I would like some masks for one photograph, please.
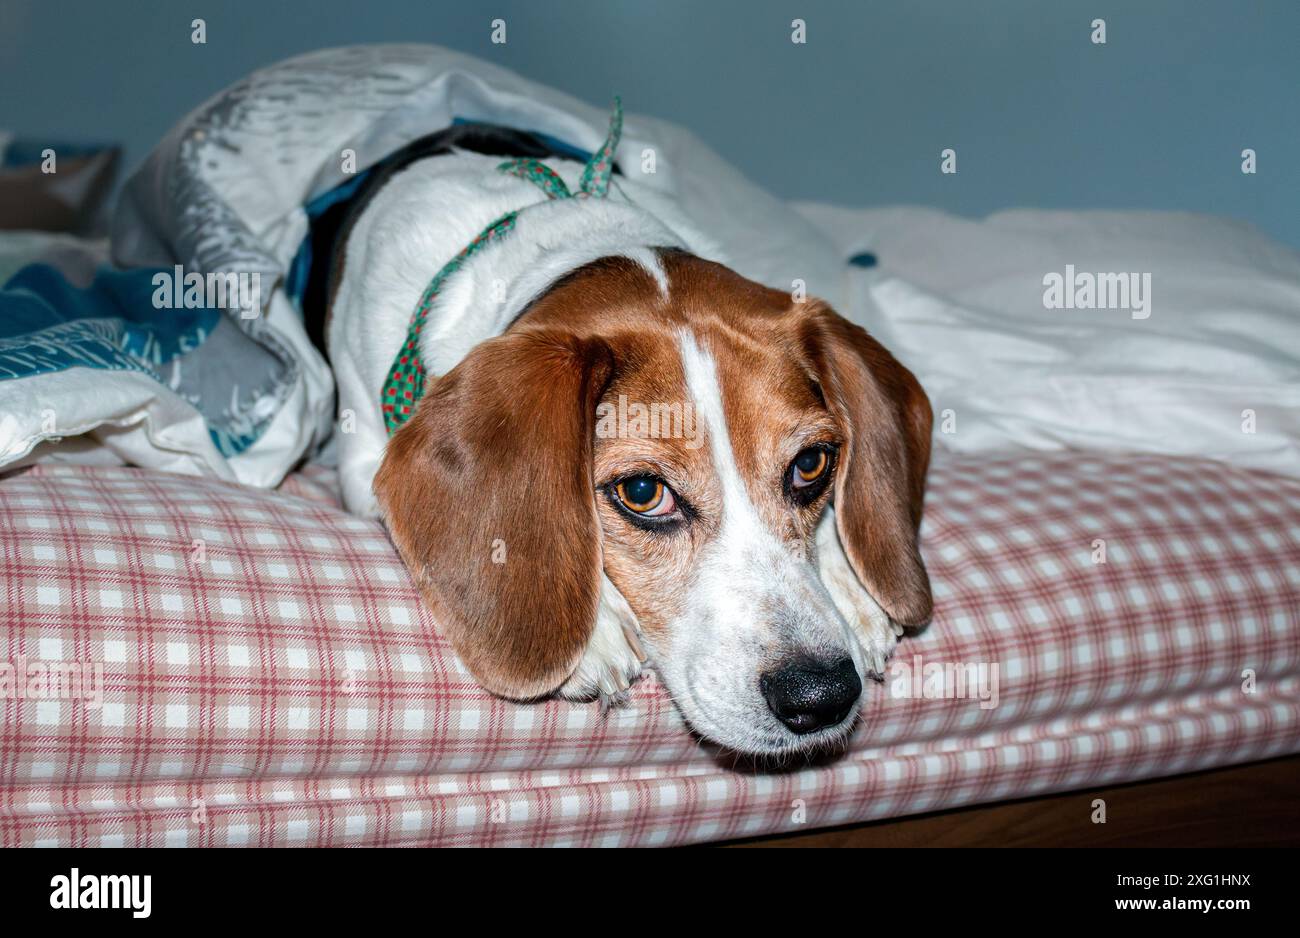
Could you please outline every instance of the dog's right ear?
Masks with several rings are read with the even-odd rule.
[[[482,342],[448,374],[429,384],[411,419],[389,440],[374,486],[391,535],[427,602],[464,664],[489,691],[519,700],[553,692],[577,667],[595,625],[601,572],[601,546],[592,475],[594,410],[612,370],[612,356],[605,343],[554,331],[523,331]]]
[[[858,578],[894,622],[913,628],[930,619],[933,603],[928,575],[919,550],[918,537],[931,444],[932,416],[931,404],[916,377],[863,329],[843,318],[820,301],[809,302],[803,323],[805,346],[832,413],[836,415],[847,434],[836,479],[835,516],[841,543]]]

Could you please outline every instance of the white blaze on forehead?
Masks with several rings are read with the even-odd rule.
[[[669,299],[669,281],[660,256],[658,252],[650,247],[625,250],[621,255],[635,262],[649,274],[655,282],[662,299]]]
[[[687,387],[695,406],[697,427],[702,426],[708,436],[711,456],[721,485],[723,510],[723,533],[730,546],[740,547],[761,537],[770,535],[758,516],[736,461],[730,438],[714,356],[709,351],[702,349],[689,331],[682,331],[678,340]]]
[[[798,748],[798,740],[771,714],[761,691],[761,674],[797,653],[833,660],[847,654],[861,662],[850,633],[811,563],[790,549],[763,523],[751,494],[758,493],[762,480],[744,478],[734,455],[715,358],[685,329],[677,337],[687,390],[695,409],[697,430],[707,434],[711,461],[721,489],[722,505],[719,532],[700,550],[685,588],[686,603],[682,612],[657,639],[656,666],[690,721],[709,735],[743,751],[771,751]]]

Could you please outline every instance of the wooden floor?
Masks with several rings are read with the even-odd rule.
[[[1300,846],[1300,755],[1268,761],[1160,780],[996,804],[798,834],[733,842],[725,846],[762,847],[1062,846],[1081,847],[1150,846],[1173,847],[1220,846]],[[1093,800],[1105,800],[1107,822],[1092,823]]]

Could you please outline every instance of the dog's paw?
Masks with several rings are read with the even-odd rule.
[[[869,595],[860,586],[856,588],[862,594],[854,598],[856,608],[844,608],[836,598],[836,604],[848,622],[863,653],[865,669],[878,681],[884,681],[888,661],[892,656],[903,633],[902,627],[894,624]]]
[[[849,570],[849,577],[836,577],[836,586],[826,583],[834,603],[844,617],[862,652],[865,671],[877,681],[884,682],[888,660],[892,657],[904,628],[895,624]]]
[[[818,528],[817,537],[820,577],[836,607],[846,621],[862,653],[864,669],[879,682],[884,680],[887,663],[904,631],[902,627],[894,623],[858,579],[841,547],[833,522],[833,510],[828,507]]]
[[[640,676],[645,658],[638,639],[635,617],[623,597],[608,579],[602,576],[602,585],[595,627],[582,659],[575,671],[558,690],[559,696],[573,700],[599,699],[602,713],[627,702],[631,685]]]

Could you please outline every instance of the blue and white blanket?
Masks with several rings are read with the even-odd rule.
[[[0,292],[0,469],[46,458],[113,460],[270,487],[330,435],[334,416],[332,376],[304,329],[295,294],[308,258],[309,218],[374,164],[411,141],[461,120],[480,120],[539,132],[589,151],[600,144],[607,125],[607,101],[618,89],[593,89],[594,107],[473,58],[429,45],[356,46],[310,54],[259,71],[199,107],[169,133],[128,183],[113,218],[110,265],[96,265],[95,250],[59,244],[46,262],[21,269]],[[791,209],[754,186],[687,133],[667,123],[628,114],[618,158],[628,165],[649,165],[648,180],[675,198],[743,274],[777,284],[806,283],[810,292],[836,296],[842,271],[829,240]],[[229,296],[214,297],[212,277],[233,277]]]

